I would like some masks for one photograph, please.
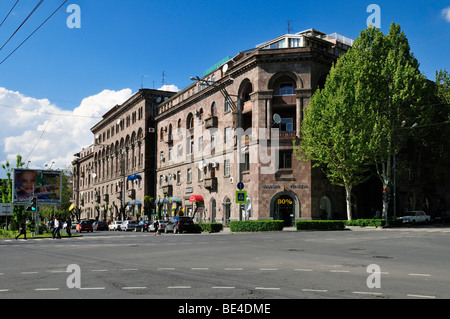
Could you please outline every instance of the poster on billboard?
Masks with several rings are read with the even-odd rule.
[[[14,169],[13,190],[13,204],[18,205],[22,204],[24,205],[28,204],[33,196],[37,197],[37,202],[42,205],[61,205],[61,186],[62,180],[61,175],[61,171],[52,170]]]

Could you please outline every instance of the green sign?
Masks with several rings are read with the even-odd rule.
[[[236,203],[243,204],[245,204],[247,200],[246,201],[247,195],[247,191],[236,191]]]

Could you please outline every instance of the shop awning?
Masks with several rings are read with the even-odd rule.
[[[127,180],[129,180],[142,179],[141,175],[137,174],[135,175],[129,175],[127,178]]]
[[[163,203],[163,204],[168,203],[169,203],[169,199],[166,197],[164,198],[159,198],[156,200],[155,201],[156,204]]]
[[[182,202],[182,199],[179,197],[171,197],[169,198],[170,202]]]
[[[201,195],[191,195],[189,199],[190,202],[200,201],[204,201],[203,196]]]

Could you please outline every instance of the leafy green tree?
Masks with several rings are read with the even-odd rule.
[[[373,75],[377,73],[380,67],[378,58],[373,56],[377,51],[365,49],[361,39],[357,39],[354,44],[357,49],[351,50],[339,59],[331,69],[324,88],[317,91],[312,97],[309,108],[305,110],[305,116],[302,125],[302,134],[299,147],[294,146],[297,159],[312,160],[314,167],[321,167],[331,183],[344,187],[346,192],[347,218],[351,221],[351,193],[353,187],[367,180],[370,175],[370,168],[383,133],[377,122],[377,112],[369,107],[367,99]],[[382,34],[372,29],[366,31],[372,43],[378,43],[382,41]]]
[[[419,64],[411,53],[407,38],[398,25],[393,23],[387,36],[378,29],[370,28],[362,31],[350,50],[339,59],[331,69],[324,88],[313,95],[309,108],[305,112],[299,148],[296,148],[296,155],[313,161],[314,165],[323,167],[328,179],[334,184],[344,186],[346,190],[347,216],[351,220],[351,190],[353,186],[365,181],[369,173],[369,167],[375,165],[384,189],[390,188],[392,181],[392,155],[398,151],[397,135],[402,123],[415,123],[424,113],[422,101],[426,86],[425,77],[418,71]],[[387,213],[388,202],[383,202],[383,214]]]

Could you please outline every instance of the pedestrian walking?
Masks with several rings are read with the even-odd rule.
[[[20,226],[19,233],[15,238],[17,240],[19,236],[24,235],[24,239],[27,240],[26,235],[26,223],[23,221],[22,221]]]
[[[154,236],[156,236],[158,234],[159,222],[155,216],[153,224],[155,230],[154,232]]]
[[[59,218],[56,215],[54,221],[54,226],[52,234],[52,238],[55,239],[57,237],[59,239],[61,239],[60,231],[61,225]]]
[[[71,228],[72,224],[71,219],[69,216],[66,221],[66,231],[69,237],[71,237]]]

